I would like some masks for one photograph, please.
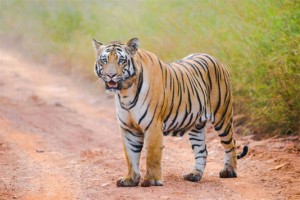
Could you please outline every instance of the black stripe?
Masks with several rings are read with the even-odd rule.
[[[179,113],[179,109],[181,105],[182,99],[182,92],[180,86],[179,89],[180,87],[179,92],[179,99],[180,97],[179,101],[175,116],[172,121],[168,128],[167,129],[167,130],[172,127],[172,126],[175,122],[177,118]]]
[[[170,99],[171,103],[171,107],[169,112],[167,116],[164,121],[165,124],[168,120],[172,112],[174,105],[174,100],[173,102],[174,96],[174,87],[172,87],[172,98]]]
[[[205,145],[205,149],[199,151],[198,153],[201,154],[205,152],[207,152],[206,147]]]
[[[149,86],[148,89],[148,90],[145,97],[143,102],[142,105],[143,106],[147,99],[149,94],[150,88]],[[153,100],[151,98],[150,102]],[[149,103],[149,104],[150,104],[151,103]]]
[[[144,61],[142,56],[141,55],[139,51],[138,50],[137,54],[140,58],[143,62]],[[130,54],[129,52],[128,54]]]
[[[215,124],[215,130],[218,131],[222,129],[225,119],[224,117],[220,119],[222,120],[221,121],[220,120],[216,126]]]
[[[189,114],[187,111],[187,107],[186,106],[185,111],[184,117],[180,125],[179,124],[179,128],[183,125],[185,121]]]
[[[131,58],[131,62],[133,67],[133,74],[130,74],[130,76],[135,76],[136,72],[136,68],[135,64],[133,60],[133,58]]]
[[[232,126],[231,122],[229,122],[223,133],[218,135],[219,137],[223,137],[227,136],[229,132],[231,129],[231,124]],[[232,120],[231,119],[231,121],[232,121]]]
[[[131,151],[135,153],[140,153],[142,150],[142,148],[135,150],[131,148],[130,149]]]
[[[205,122],[202,122],[196,125],[195,128],[198,130],[200,130],[204,128],[206,124],[206,120]]]
[[[194,79],[198,84],[199,88],[200,87],[202,94],[203,99],[203,103],[207,102],[206,101],[206,95],[207,97],[206,93],[202,87],[199,81],[197,80],[199,79]],[[201,101],[202,102],[200,97],[197,91],[196,94],[197,98],[200,108],[200,113],[202,113],[202,105]],[[204,84],[205,86],[205,82],[204,80],[201,73],[200,73],[202,81]],[[206,115],[206,112],[205,113]]]
[[[130,150],[136,153],[140,153],[142,150],[143,146],[143,142],[135,141],[130,140],[127,136],[126,138],[129,142],[129,145],[137,149],[130,148]],[[140,143],[138,144],[133,144],[135,143]]]
[[[167,72],[169,72],[167,67],[165,67],[165,75],[163,79],[163,80],[165,83],[165,90],[167,87],[168,74],[170,77],[171,80],[171,74]]]
[[[153,60],[151,56],[147,53],[146,54],[150,59],[153,65]]]
[[[185,90],[186,86],[185,88],[186,85],[184,79],[184,74],[181,69],[182,68],[177,67],[179,68],[177,68],[181,76],[181,78],[182,82],[178,82],[178,85],[182,85],[183,91],[185,94]]]
[[[135,106],[140,95],[138,94],[140,94],[143,83],[143,68],[141,65],[141,71],[139,77],[139,79],[137,87],[137,94],[136,92],[135,97],[132,103],[131,103],[129,108],[127,109],[130,109],[134,107]]]
[[[232,147],[230,150],[226,151],[225,152],[225,153],[229,153],[235,149],[235,147]]]
[[[143,145],[132,144],[132,142],[130,145],[138,149],[142,149],[143,147]]]
[[[158,102],[157,104],[154,111],[153,116],[150,122],[146,128],[145,129],[146,132],[152,123],[154,118],[154,117],[156,113],[156,110],[158,106]]]
[[[204,86],[207,88],[207,83],[205,79],[203,77],[202,73],[200,73],[200,77]],[[198,81],[200,88],[201,86],[201,85]]]
[[[197,163],[195,164],[206,166],[206,162],[204,163]]]
[[[221,143],[224,144],[230,144],[231,143],[233,138],[232,137],[227,141],[222,141],[221,139]]]
[[[127,124],[123,121],[122,120],[119,116],[118,114],[117,116],[120,122],[121,120],[122,124],[128,127],[129,127],[128,124]]]
[[[231,115],[227,116],[227,111],[232,109],[228,109],[229,104],[225,109],[225,112],[223,112],[221,117],[221,121],[220,122],[219,120],[215,126],[215,130],[219,131],[220,130],[221,130],[225,121],[229,118],[231,118],[230,122],[232,122],[232,118]]]
[[[195,157],[195,160],[201,158],[207,159],[206,158],[208,157],[206,156],[199,156]]]
[[[171,69],[173,70],[175,75],[177,79],[178,85],[182,85],[184,94],[185,92],[185,83],[183,77],[184,76],[182,71],[181,70],[180,65],[178,63],[171,63],[170,66],[171,64]],[[182,81],[180,83],[177,76],[178,71],[180,74],[180,76]],[[175,65],[179,65],[180,66],[177,66]]]
[[[188,95],[188,102],[189,108],[189,112],[191,112],[192,108],[192,104],[191,100],[190,93],[189,89],[187,89]]]
[[[209,84],[210,82],[209,87],[210,85],[209,89],[211,92],[212,88],[212,81],[211,80],[210,71],[208,66],[209,66],[206,60],[202,58],[198,58],[201,60],[206,63],[203,63],[206,65],[207,69],[207,76],[209,80]],[[201,66],[203,67],[202,64]]]
[[[197,75],[198,76],[199,76],[201,72],[200,71],[198,67],[193,64],[188,62],[188,61],[185,62],[194,70]],[[194,61],[194,60],[193,59],[193,61]],[[196,62],[196,61],[195,60],[195,62]]]
[[[148,106],[147,106],[146,110],[140,119],[139,118],[138,124],[142,123],[141,122],[145,117],[148,111],[150,104],[150,102]]]
[[[192,141],[204,141],[204,140],[197,138],[191,138],[190,136],[189,140]]]
[[[191,130],[191,132],[187,135],[197,137],[198,136],[198,132],[193,132],[196,133],[196,134],[191,133],[195,130]]]
[[[186,64],[185,62],[183,66],[186,68],[187,72],[186,74],[188,82],[190,83],[190,86],[192,90],[192,94],[196,93],[195,92],[194,89],[195,88],[191,86],[193,86],[192,80],[193,80],[195,76],[190,70],[192,68],[188,68],[185,64]],[[188,62],[187,64],[189,64]],[[188,90],[188,87],[187,88]]]
[[[136,137],[142,137],[142,135],[137,134],[132,132],[132,131],[121,126],[122,129],[127,132]]]
[[[203,66],[201,62],[197,60],[192,60],[195,62],[199,65],[200,65],[203,70],[206,71],[207,71],[207,65],[206,68]],[[197,70],[201,71],[199,69]],[[200,72],[200,73],[201,73],[202,72]]]
[[[218,74],[216,64],[213,59],[206,55],[206,56],[212,63],[214,67],[215,71],[215,73],[218,85],[218,93],[219,93],[217,106],[216,107],[214,111],[214,115],[216,114],[220,107],[221,99],[221,94],[220,83],[219,72]]]
[[[195,147],[200,147],[202,145],[197,144],[193,144],[192,147],[193,150]]]
[[[140,143],[138,144],[143,145],[143,142],[137,141],[132,141],[130,138],[126,137],[127,140],[132,143]]]
[[[190,118],[186,126],[184,127],[185,130],[187,127],[190,127],[191,124],[193,124],[195,121],[192,123],[192,119],[193,119],[193,113],[190,115]],[[197,118],[197,117],[196,118]],[[196,120],[196,119],[195,119]]]

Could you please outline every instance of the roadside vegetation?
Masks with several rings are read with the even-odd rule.
[[[42,62],[49,62],[75,70],[80,70],[86,79],[94,80],[93,75],[94,52],[90,42],[94,38],[104,43],[114,40],[126,41],[134,36],[140,38],[142,48],[153,52],[166,62],[174,61],[194,52],[204,52],[215,56],[228,65],[231,73],[234,95],[236,122],[244,127],[241,132],[245,134],[256,132],[265,135],[282,134],[280,135],[299,134],[300,128],[300,0],[256,0],[240,1],[236,0],[226,1],[193,0],[189,1],[181,0],[155,1],[125,1],[111,0],[99,1],[93,0],[85,1],[31,0],[27,1],[9,0],[2,0],[0,4],[0,32],[1,40],[12,41],[13,47],[21,49],[27,54]]]

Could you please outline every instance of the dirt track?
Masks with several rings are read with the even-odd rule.
[[[238,161],[238,179],[218,179],[218,173],[222,166],[223,150],[215,133],[208,126],[208,161],[204,176],[200,183],[192,183],[184,181],[181,177],[183,173],[191,170],[193,165],[193,154],[187,138],[164,138],[163,170],[165,186],[145,188],[140,187],[132,188],[116,188],[116,179],[125,174],[127,170],[116,119],[113,99],[103,94],[94,92],[97,85],[89,85],[75,77],[44,66],[33,63],[14,53],[0,50],[0,199],[132,199],[280,199],[300,199],[300,170],[299,137],[292,137],[283,139],[273,138],[262,141],[253,141],[250,136],[244,137],[236,136],[239,145],[249,144],[250,152],[247,157]],[[143,156],[140,171],[145,172]]]

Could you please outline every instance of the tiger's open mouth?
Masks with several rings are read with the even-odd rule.
[[[106,82],[106,89],[109,90],[120,90],[120,83],[118,82],[116,82],[112,80],[108,81],[110,82]]]

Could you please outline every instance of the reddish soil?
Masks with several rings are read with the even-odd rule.
[[[220,179],[217,174],[222,167],[223,151],[216,134],[209,126],[207,139],[209,156],[206,170],[201,182],[193,183],[185,181],[181,178],[182,174],[192,169],[194,158],[187,137],[180,138],[164,137],[163,171],[165,183],[163,187],[136,188],[116,188],[116,182],[119,176],[125,175],[127,170],[116,119],[115,114],[114,99],[103,93],[98,83],[90,84],[80,80],[80,75],[70,75],[42,65],[34,63],[15,53],[0,50],[0,199],[147,199],[300,199],[300,157],[299,136],[283,138],[272,138],[260,141],[254,141],[251,136],[236,136],[239,146],[249,145],[250,151],[246,157],[238,161],[238,178],[232,179]],[[145,173],[144,158],[142,156],[141,172]]]

